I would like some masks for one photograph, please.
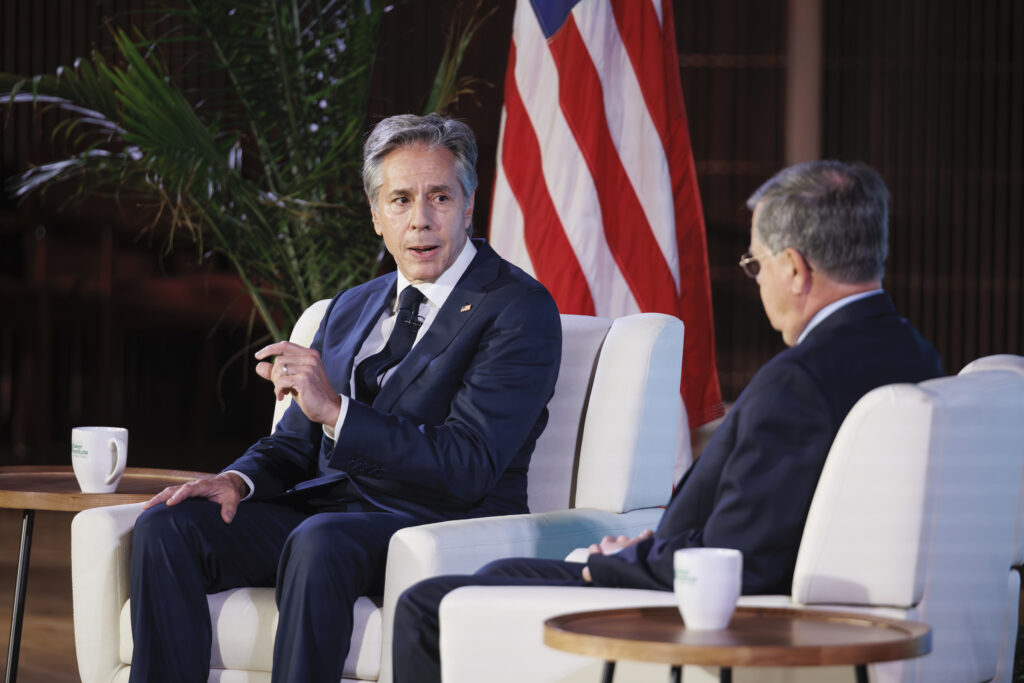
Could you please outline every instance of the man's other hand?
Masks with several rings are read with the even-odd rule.
[[[225,523],[230,523],[235,515],[239,504],[246,491],[247,487],[241,477],[234,473],[226,472],[211,478],[193,480],[181,485],[168,487],[143,504],[143,509],[148,509],[161,503],[172,506],[188,498],[196,497],[208,499],[221,505],[221,516]]]
[[[590,555],[597,554],[608,555],[613,554],[653,536],[653,530],[646,529],[633,538],[622,535],[616,537],[610,535],[603,537],[599,543],[592,544],[587,548]],[[589,568],[585,566],[582,571],[582,575],[584,580],[589,583],[592,579]]]
[[[587,548],[590,554],[602,554],[607,555],[616,553],[625,548],[629,547],[649,538],[653,535],[653,530],[646,529],[636,536],[631,538],[623,535],[616,537],[610,535],[603,537],[599,543],[593,544]]]
[[[331,386],[317,351],[285,341],[266,346],[255,353],[255,358],[261,361],[273,357],[272,362],[260,362],[256,367],[257,374],[273,383],[278,401],[290,394],[303,412],[310,420],[333,428],[338,420],[341,400],[338,394]]]

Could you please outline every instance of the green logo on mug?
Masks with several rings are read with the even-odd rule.
[[[697,577],[692,574],[685,568],[675,569],[675,581],[687,584],[692,585],[697,583]]]

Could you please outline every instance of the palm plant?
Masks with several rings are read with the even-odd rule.
[[[381,245],[368,227],[361,178],[361,137],[366,125],[369,84],[383,4],[381,0],[184,0],[154,13],[156,37],[116,30],[117,64],[97,52],[54,74],[28,78],[0,73],[0,89],[8,103],[30,102],[70,113],[53,131],[75,150],[65,158],[35,167],[18,179],[13,190],[18,197],[60,183],[74,188],[73,198],[104,191],[147,208],[151,219],[144,229],[160,227],[168,250],[182,233],[194,240],[203,259],[221,253],[237,273],[272,338],[284,338],[299,314],[312,302],[374,275]],[[429,106],[440,111],[466,86],[455,78],[466,44],[481,22],[475,10],[469,22],[449,36],[449,47],[435,81],[443,86]],[[207,85],[186,87],[161,64],[162,50],[184,43],[190,48],[189,78]]]

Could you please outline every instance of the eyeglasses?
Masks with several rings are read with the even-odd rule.
[[[738,264],[749,278],[756,279],[760,271],[760,264],[759,259],[762,257],[754,257],[749,250],[740,257]]]

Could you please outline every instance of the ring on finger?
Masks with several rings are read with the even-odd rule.
[[[289,373],[288,367],[287,363],[283,363],[283,374],[287,376]]]

